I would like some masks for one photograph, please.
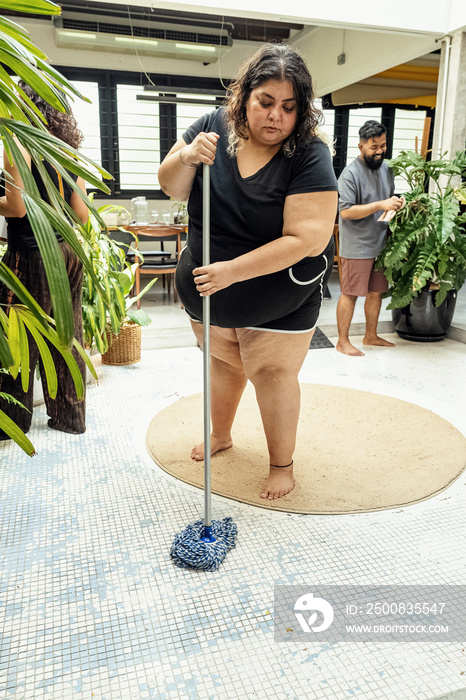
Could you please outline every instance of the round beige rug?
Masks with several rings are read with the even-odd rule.
[[[393,398],[361,391],[324,385],[303,384],[301,413],[298,431],[297,447],[294,456],[296,484],[294,490],[283,498],[272,501],[259,498],[261,486],[268,472],[268,456],[262,426],[253,388],[248,386],[240,404],[233,429],[233,448],[212,456],[212,492],[245,503],[274,510],[311,514],[335,514],[365,512],[395,508],[428,499],[448,487],[462,472],[466,465],[466,438],[447,421],[427,409]],[[166,472],[190,484],[203,488],[204,464],[190,460],[191,447],[203,439],[203,394],[195,394],[182,399],[163,410],[151,421],[147,436],[147,447],[154,461]]]

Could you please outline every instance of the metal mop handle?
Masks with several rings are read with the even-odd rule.
[[[203,373],[204,385],[203,389],[204,405],[204,485],[205,507],[205,527],[202,539],[206,541],[216,541],[212,534],[211,509],[211,430],[210,426],[211,416],[210,355],[210,296],[203,296]],[[203,266],[210,265],[210,169],[207,164],[203,164]]]

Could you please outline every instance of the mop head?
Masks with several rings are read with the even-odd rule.
[[[199,520],[188,526],[175,536],[169,553],[175,565],[181,568],[189,568],[206,571],[216,571],[225,558],[228,551],[236,546],[237,527],[230,516],[220,521],[212,520],[212,533],[215,538],[215,542],[207,542],[202,540],[204,532],[204,520]]]

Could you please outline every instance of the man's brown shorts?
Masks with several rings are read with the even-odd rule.
[[[368,293],[373,292],[384,293],[388,288],[388,283],[384,274],[381,270],[374,270],[374,258],[364,259],[353,259],[341,258],[341,278],[340,282],[342,294],[352,296],[365,297]]]

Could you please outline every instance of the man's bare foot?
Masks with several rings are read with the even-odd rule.
[[[211,455],[213,455],[217,452],[225,450],[231,448],[233,444],[231,438],[227,440],[219,438],[213,435],[211,437]],[[204,443],[201,443],[193,447],[191,454],[191,459],[198,461],[204,461]]]
[[[368,345],[386,347],[395,347],[395,344],[384,339],[384,338],[377,336],[365,336],[363,339],[363,344]]]
[[[277,499],[286,495],[294,488],[293,463],[288,467],[282,467],[270,466],[269,475],[265,482],[260,494],[260,497],[265,499],[272,500]]]
[[[338,340],[336,347],[336,350],[344,354],[351,356],[364,356],[364,353],[351,344],[349,340],[343,341]]]

